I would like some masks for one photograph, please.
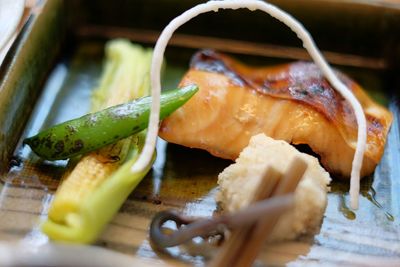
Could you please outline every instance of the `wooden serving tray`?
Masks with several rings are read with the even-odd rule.
[[[49,162],[41,160],[26,147],[21,147],[21,140],[49,126],[84,114],[88,111],[90,92],[96,86],[102,67],[104,42],[110,38],[124,37],[148,46],[153,45],[161,29],[174,17],[200,1],[144,1],[78,1],[42,0],[42,12],[29,19],[0,69],[0,241],[20,240],[38,248],[51,241],[39,230],[40,220],[46,217],[47,211],[60,178],[66,168],[66,161]],[[399,125],[400,107],[398,98],[400,65],[400,5],[395,1],[336,1],[332,0],[294,1],[272,1],[303,21],[330,62],[357,80],[375,99],[388,106],[393,113],[394,119],[384,156],[374,175],[363,180],[359,211],[351,211],[348,207],[348,182],[332,181],[327,209],[318,235],[304,236],[295,241],[276,244],[267,244],[259,259],[262,265],[310,264],[323,265],[371,265],[398,264],[400,260],[400,129]],[[149,222],[155,213],[167,209],[176,209],[193,216],[211,216],[216,208],[215,198],[217,174],[232,162],[213,157],[206,152],[173,145],[160,140],[157,147],[158,156],[152,170],[130,196],[95,245],[143,259],[156,259],[158,264],[191,265],[205,265],[204,256],[193,257],[186,253],[174,258],[155,253],[148,242]],[[188,67],[190,57],[199,47],[211,48],[230,53],[247,62],[266,65],[300,59],[307,60],[308,56],[292,33],[264,13],[241,11],[223,11],[221,15],[207,14],[185,25],[173,38],[166,54],[167,67],[163,87],[174,88]]]

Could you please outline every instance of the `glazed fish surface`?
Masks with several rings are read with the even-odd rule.
[[[306,62],[300,62],[270,67],[253,67],[247,66],[227,56],[211,50],[203,50],[193,56],[190,68],[181,81],[180,86],[192,84],[198,85],[200,90],[188,103],[162,122],[159,135],[167,141],[189,147],[204,149],[215,156],[235,160],[253,135],[261,133],[278,140],[284,140],[294,145],[308,145],[314,153],[318,154],[322,165],[332,174],[339,177],[350,177],[351,167],[357,140],[357,123],[353,110],[347,101],[326,81],[316,65]],[[358,84],[342,73],[337,72],[338,76],[352,91],[363,107],[367,121],[367,146],[363,161],[361,176],[371,175],[382,156],[389,128],[393,118],[389,111],[372,100]]]

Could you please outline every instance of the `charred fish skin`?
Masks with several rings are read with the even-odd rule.
[[[253,135],[263,133],[273,138],[286,141],[293,144],[306,144],[320,156],[322,165],[335,176],[349,178],[357,139],[357,124],[353,110],[347,101],[333,89],[314,64],[306,62],[298,62],[270,67],[249,67],[223,54],[210,50],[203,50],[193,56],[190,69],[182,79],[181,85],[196,84],[200,87],[199,93],[177,112],[163,122],[160,129],[160,136],[170,142],[190,147],[205,149],[215,156],[231,159],[236,159],[242,149],[246,146]],[[388,110],[373,101],[358,84],[342,73],[336,71],[340,78],[352,91],[363,107],[367,120],[367,147],[361,172],[362,176],[371,174],[381,159],[386,141],[386,137],[392,121],[392,115]]]

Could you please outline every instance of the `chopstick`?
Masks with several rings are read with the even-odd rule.
[[[279,218],[278,216],[271,216],[269,217],[260,219],[257,222],[250,226],[239,229],[233,232],[232,235],[222,247],[216,257],[210,262],[209,267],[231,266],[234,267],[238,266],[242,267],[251,266],[262,248],[263,245],[268,236],[272,231]],[[297,186],[304,174],[307,168],[307,163],[299,157],[296,157],[291,164],[288,170],[284,175],[272,168],[268,168],[263,177],[252,201],[259,201],[266,198],[280,196],[285,194],[294,192]]]

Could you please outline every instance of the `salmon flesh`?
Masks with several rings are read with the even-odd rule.
[[[190,68],[181,81],[180,86],[195,84],[199,87],[200,91],[183,106],[162,122],[159,135],[167,141],[188,147],[203,149],[218,157],[235,160],[248,144],[251,137],[261,132],[275,139],[283,140],[294,145],[306,145],[319,156],[321,164],[332,174],[339,177],[350,177],[351,170],[357,139],[357,123],[352,107],[326,80],[316,65],[306,62],[300,62],[270,67],[249,67],[227,56],[211,50],[203,50],[193,56]],[[352,91],[363,107],[367,120],[367,145],[361,172],[362,177],[371,174],[382,157],[388,132],[392,121],[392,113],[372,100],[358,84],[342,73],[337,71],[339,77]]]

